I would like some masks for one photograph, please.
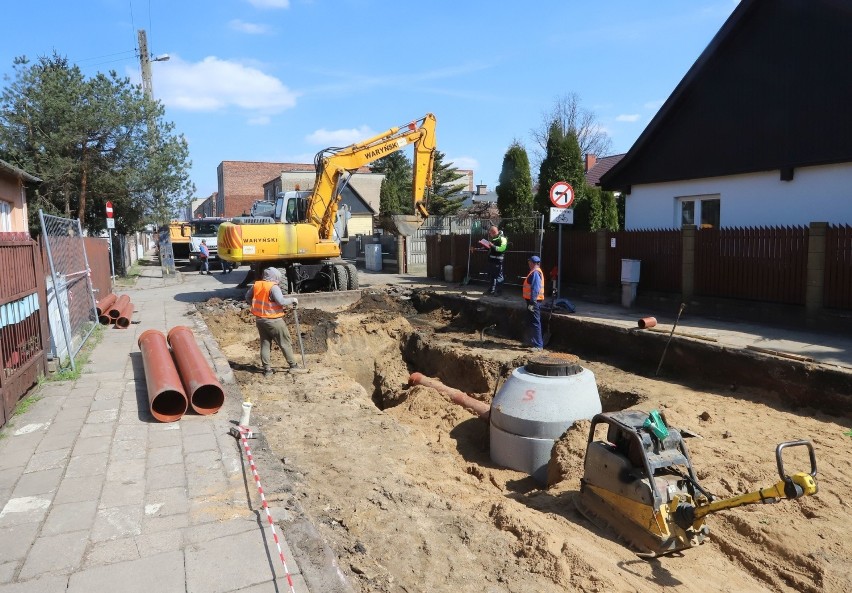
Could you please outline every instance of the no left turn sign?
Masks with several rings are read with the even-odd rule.
[[[558,182],[554,183],[550,190],[550,199],[553,205],[558,208],[566,208],[570,207],[574,200],[574,191],[571,185],[563,180]]]

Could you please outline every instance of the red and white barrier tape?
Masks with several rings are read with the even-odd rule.
[[[248,428],[239,425],[240,438],[248,459],[253,476],[258,489],[263,507],[266,513],[268,523],[278,550],[279,556],[283,566],[289,587],[290,593],[295,593],[292,577],[287,565],[268,505],[263,490],[260,480],[246,436],[250,432]]]

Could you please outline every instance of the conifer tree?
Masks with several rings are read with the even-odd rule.
[[[532,191],[532,181],[528,156],[525,148],[516,140],[511,144],[504,157],[498,185],[496,189],[498,207],[505,222],[504,227],[509,232],[532,232],[535,227],[534,214],[534,199]]]

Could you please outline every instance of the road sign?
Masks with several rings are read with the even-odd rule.
[[[553,205],[558,208],[566,208],[570,207],[574,200],[574,191],[571,185],[567,182],[563,181],[555,182],[550,190],[550,199]]]
[[[550,209],[550,222],[554,224],[573,224],[574,220],[574,214],[573,209],[552,207]]]
[[[109,220],[113,218],[113,206],[111,201],[107,201],[106,204],[106,216]]]
[[[114,229],[115,227],[115,220],[112,218],[107,218],[106,221],[107,225],[107,229]]]

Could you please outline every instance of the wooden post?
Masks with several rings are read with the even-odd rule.
[[[596,233],[596,289],[599,294],[603,294],[606,289],[606,279],[607,243],[607,230],[598,230]]]
[[[681,301],[686,304],[693,298],[694,292],[695,260],[695,242],[697,229],[696,225],[683,225],[682,230],[682,292]]]
[[[810,222],[808,236],[808,253],[807,260],[805,306],[807,317],[811,318],[823,309],[825,281],[825,261],[827,222]]]

